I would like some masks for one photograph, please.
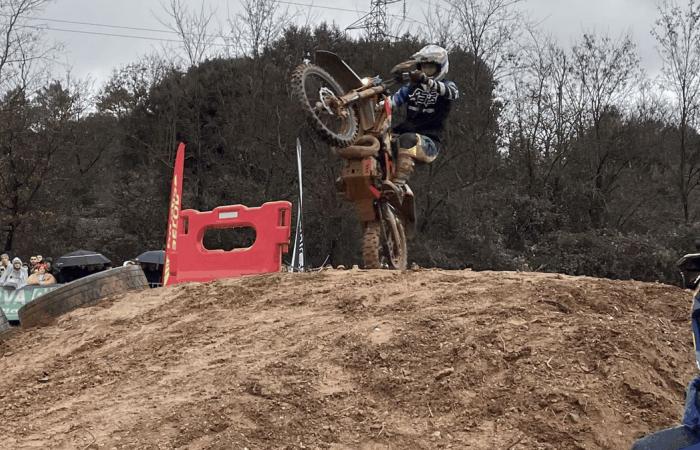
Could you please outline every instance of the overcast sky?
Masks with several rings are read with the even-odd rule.
[[[80,34],[75,31],[84,31],[169,39],[177,37],[167,33],[58,22],[49,19],[158,30],[166,30],[155,15],[163,15],[160,0],[55,0],[39,15],[47,27],[74,31],[49,31],[50,38],[62,42],[65,48],[61,61],[72,68],[73,76],[84,78],[89,76],[99,84],[109,76],[114,68],[136,60],[144,54],[160,49],[163,44],[156,41],[121,37]],[[650,32],[656,17],[656,0],[526,0],[524,6],[533,20],[541,21],[541,27],[555,36],[562,45],[570,45],[583,31],[596,31],[610,34],[616,37],[629,31],[638,45],[643,67],[652,75],[658,71],[660,64]],[[343,28],[358,19],[362,14],[325,9],[321,6],[342,7],[360,11],[369,9],[370,0],[346,0],[341,3],[330,0],[288,0],[294,3],[313,4],[312,10],[315,21],[335,22]],[[217,17],[223,22],[229,10],[235,14],[239,4],[238,0],[204,0],[206,4],[218,11]],[[428,3],[424,0],[407,0],[407,16],[423,20],[422,8]],[[403,10],[401,4],[390,6],[390,13],[401,14]],[[194,7],[200,4],[200,0],[186,0]],[[310,9],[289,5],[291,9],[300,8],[304,14]],[[445,0],[430,0],[434,3]]]

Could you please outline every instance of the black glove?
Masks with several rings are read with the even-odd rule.
[[[410,79],[412,83],[420,84],[424,84],[427,83],[428,79],[429,79],[425,73],[419,70],[415,70],[411,72],[410,73]]]

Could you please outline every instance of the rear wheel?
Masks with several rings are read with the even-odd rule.
[[[404,225],[399,216],[395,214],[391,207],[384,203],[382,214],[382,221],[374,221],[366,223],[363,237],[363,246],[362,244],[364,266],[368,269],[380,269],[385,268],[389,269],[404,270],[407,268],[407,245]]]
[[[312,126],[320,137],[329,144],[341,148],[347,147],[352,144],[357,136],[359,128],[357,114],[352,106],[348,107],[339,105],[339,100],[345,93],[340,85],[330,74],[320,67],[312,64],[303,64],[296,68],[292,75],[292,83],[293,95],[299,103]]]

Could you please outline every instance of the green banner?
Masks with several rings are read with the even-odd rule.
[[[19,290],[11,289],[13,288],[0,288],[0,307],[3,311],[9,321],[19,321],[18,311],[21,307],[39,297],[62,286],[60,285],[53,285],[51,286],[27,286]]]

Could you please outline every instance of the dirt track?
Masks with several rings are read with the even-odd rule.
[[[0,446],[7,448],[208,448],[227,449],[300,448],[365,449],[452,448],[499,449],[628,448],[636,436],[677,422],[681,418],[684,387],[695,373],[688,319],[690,293],[670,286],[543,274],[434,271],[411,272],[333,271],[304,275],[282,274],[163,289],[129,295],[64,316],[52,327],[15,333],[0,343]]]

